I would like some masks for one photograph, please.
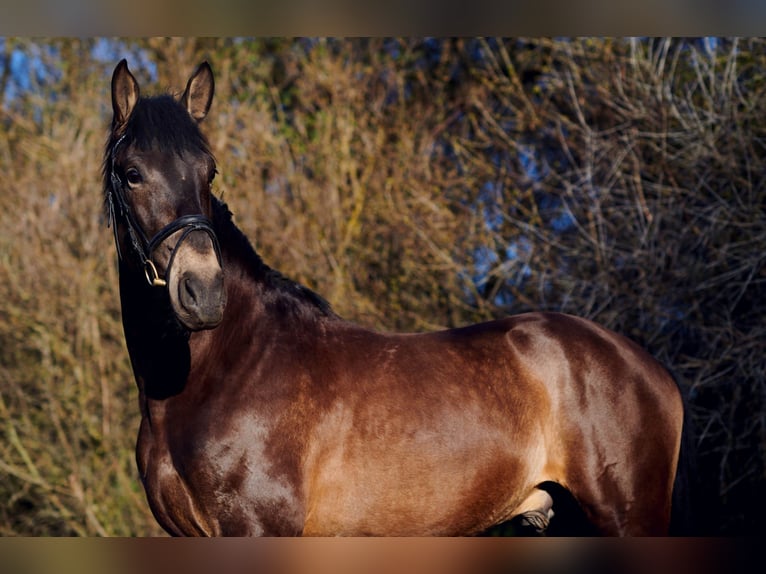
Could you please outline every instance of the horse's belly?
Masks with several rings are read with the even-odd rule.
[[[424,536],[435,535],[447,536],[477,533],[511,517],[512,512],[534,486],[534,470],[529,461],[506,451],[490,447],[443,452],[436,449],[397,456],[371,456],[342,461],[330,456],[309,486],[305,534],[316,535]]]

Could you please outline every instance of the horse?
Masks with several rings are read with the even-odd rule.
[[[558,491],[570,495],[595,533],[609,536],[668,535],[684,425],[684,406],[677,382],[661,364],[631,340],[583,318],[554,312],[532,312],[447,330],[421,333],[378,332],[341,318],[321,296],[266,265],[234,221],[228,206],[211,192],[217,164],[199,125],[209,113],[214,93],[214,74],[206,61],[193,72],[182,95],[143,96],[124,59],[115,68],[111,82],[113,116],[103,159],[104,201],[118,256],[120,301],[125,340],[139,395],[141,419],[136,448],[137,468],[154,518],[171,535],[240,536],[458,536],[479,534],[513,520],[534,534],[545,534],[565,505],[557,506]]]

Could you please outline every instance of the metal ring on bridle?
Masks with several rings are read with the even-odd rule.
[[[159,277],[159,274],[154,264],[151,259],[147,259],[144,266],[144,270],[147,280],[151,286],[166,286],[167,282],[163,279]]]

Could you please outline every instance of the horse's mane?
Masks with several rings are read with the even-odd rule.
[[[131,140],[142,150],[147,150],[155,147],[164,150],[172,150],[181,154],[184,150],[200,151],[212,157],[209,145],[198,124],[189,114],[187,110],[171,95],[159,95],[151,97],[142,97],[136,104],[126,124],[124,133],[127,139]]]
[[[264,304],[274,305],[284,312],[306,312],[312,315],[330,318],[337,318],[329,303],[314,291],[288,278],[281,273],[265,264],[246,236],[234,223],[233,216],[226,203],[213,196],[212,201],[213,222],[220,242],[247,270],[253,279],[264,286]]]

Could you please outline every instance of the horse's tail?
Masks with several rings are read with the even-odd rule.
[[[699,534],[701,527],[695,515],[695,502],[699,488],[696,469],[696,447],[692,422],[686,395],[676,378],[676,382],[683,401],[683,414],[682,431],[679,456],[673,488],[671,506],[670,534],[674,536],[691,536]]]

